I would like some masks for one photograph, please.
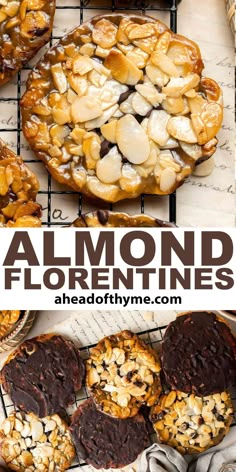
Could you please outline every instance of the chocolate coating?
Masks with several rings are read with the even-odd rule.
[[[236,379],[236,345],[235,338],[226,324],[218,319],[214,313],[200,312],[194,312],[179,317],[168,326],[164,338],[162,346],[162,361],[164,373],[168,384],[174,389],[187,393],[193,393],[199,396],[205,396],[224,391],[234,383]]]
[[[8,359],[1,372],[1,381],[7,393],[10,395],[15,406],[28,413],[32,412],[41,418],[59,412],[69,405],[74,403],[75,399],[75,394],[81,387],[84,374],[84,365],[78,351],[72,342],[65,339],[61,336],[51,335],[45,335],[25,341]]]
[[[143,416],[139,414],[134,417],[123,420],[113,418],[97,410],[92,399],[88,399],[79,407],[72,418],[71,431],[78,456],[97,469],[120,468],[133,462],[141,451],[148,445],[148,434],[146,424]]]

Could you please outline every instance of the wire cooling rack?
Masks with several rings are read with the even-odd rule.
[[[47,173],[42,163],[38,160],[30,153],[26,143],[22,134],[21,125],[20,99],[24,92],[24,87],[27,76],[33,65],[44,53],[40,51],[36,58],[18,74],[11,87],[5,87],[6,93],[1,92],[0,105],[1,108],[8,106],[12,107],[14,117],[10,123],[3,124],[0,128],[0,137],[9,143],[10,147],[16,147],[16,151],[24,158],[25,162],[29,164],[39,177],[43,176],[43,185],[40,178],[41,187],[38,200],[42,204],[43,210],[43,225],[48,226],[62,226],[62,223],[71,224],[77,217],[76,212],[80,215],[84,212],[90,210],[92,204],[85,199],[80,193],[72,191],[57,184],[53,180]],[[95,15],[110,12],[122,11],[146,13],[162,19],[164,14],[164,20],[175,33],[177,30],[177,8],[178,0],[57,0],[55,27],[51,38],[50,45],[54,44],[65,34],[63,27],[59,28],[56,23],[63,22],[63,12],[67,19],[71,17],[71,24],[69,29]],[[176,222],[176,193],[169,196],[148,196],[150,202],[151,197],[152,206],[157,205],[165,199],[165,207],[168,206],[169,221]],[[148,195],[142,195],[139,199],[139,204],[135,201],[135,213],[145,213],[145,201]],[[60,201],[70,207],[70,199],[75,207],[75,213],[73,214],[71,209],[69,216],[64,214],[61,208]],[[101,203],[99,207],[112,209],[112,204]],[[10,95],[8,90],[12,92]],[[55,204],[56,201],[60,203]],[[63,34],[57,34],[59,32]]]
[[[136,332],[143,340],[147,344],[151,346],[155,350],[159,353],[162,340],[167,326],[162,326],[162,327]],[[14,407],[9,396],[5,393],[0,386],[0,408],[2,407],[5,417],[9,416],[12,411]],[[82,388],[77,396],[75,404],[67,410],[68,415],[71,416],[77,408],[79,404],[86,400],[89,396],[86,389],[85,384],[83,384]],[[89,358],[90,349],[96,346],[96,344],[90,344],[92,345],[84,346],[80,347],[80,353],[84,360]],[[234,410],[234,419],[231,426],[236,426],[236,385],[230,391],[233,400]],[[79,462],[73,463],[69,470],[76,470],[86,466],[85,462]],[[150,434],[150,443],[152,442],[151,433]]]

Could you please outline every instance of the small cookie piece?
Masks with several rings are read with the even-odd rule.
[[[1,455],[10,469],[21,472],[32,472],[36,471],[49,472],[63,471],[69,468],[75,456],[75,451],[68,426],[58,415],[47,416],[41,419],[32,414],[26,414],[14,411],[2,424],[0,428],[0,451]]]
[[[170,323],[165,333],[162,345],[162,364],[167,383],[174,389],[187,393],[193,393],[200,396],[208,395],[223,391],[233,384],[236,374],[236,341],[229,328],[223,320],[218,319],[214,313],[206,312],[191,312],[184,315],[180,316],[174,321]]]
[[[1,310],[0,313],[0,339],[4,337],[11,331],[14,326],[19,320],[22,313],[20,310]]]
[[[193,393],[189,395],[179,391],[170,391],[168,394],[161,396],[157,404],[152,407],[150,417],[160,442],[167,444],[175,448],[182,454],[189,454],[200,453],[213,446],[218,444],[228,432],[232,420],[233,410],[232,401],[229,393],[224,392],[202,397],[195,396]]]
[[[139,414],[131,418],[125,419],[119,419],[110,417],[97,409],[91,398],[81,404],[73,416],[70,428],[78,456],[88,464],[90,464],[97,469],[121,468],[132,463],[148,444],[149,440],[146,424],[143,416]]]
[[[0,5],[0,86],[9,81],[38,51],[42,46],[48,42],[51,34],[56,2],[53,0],[1,0]]]
[[[39,218],[41,215],[41,206],[35,201],[39,188],[39,183],[37,178],[27,165],[23,162],[22,158],[9,149],[4,142],[0,138],[0,227],[41,227],[41,222]]]
[[[171,223],[143,214],[137,215],[130,215],[126,213],[107,211],[109,210],[98,210],[93,212],[84,214],[79,217],[74,221],[72,226],[77,227],[175,227],[175,225]]]
[[[214,80],[202,77],[203,64],[199,47],[192,41],[171,31],[161,21],[146,16],[115,13],[95,17],[69,33],[43,57],[31,73],[27,82],[26,91],[21,101],[23,132],[34,152],[42,160],[53,177],[59,182],[94,199],[115,202],[128,198],[135,198],[143,193],[159,195],[166,195],[174,192],[192,172],[196,164],[207,159],[215,152],[217,143],[216,135],[221,126],[223,116],[222,95],[220,87]]]
[[[160,364],[158,358],[157,353],[148,346],[135,334],[129,331],[122,331],[120,333],[106,337],[99,342],[95,348],[91,349],[90,353],[90,357],[86,363],[87,372],[86,381],[87,386],[98,408],[110,415],[122,419],[135,416],[143,404],[149,406],[153,405],[158,398],[161,391],[159,374],[160,370]]]
[[[85,369],[83,361],[80,356],[79,352],[72,342],[67,340],[61,336],[51,334],[41,336],[27,340],[9,356],[0,374],[0,380],[5,390],[10,396],[15,406],[28,413],[33,413],[40,417],[44,417],[55,413],[59,413],[66,407],[75,402],[75,393],[81,389]]]

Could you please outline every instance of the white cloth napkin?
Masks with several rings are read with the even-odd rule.
[[[155,443],[140,455],[137,461],[137,472],[236,472],[236,427],[231,427],[229,433],[220,444],[199,455],[191,456],[185,456],[185,458],[172,448],[163,444]]]
[[[236,472],[236,439],[235,444],[228,447],[223,450],[213,452],[209,452],[199,456],[197,461],[191,462],[189,467],[188,472]]]
[[[151,446],[142,453],[139,457],[137,463],[137,472],[187,472],[187,464],[183,457],[177,451],[170,447],[165,445],[156,443]]]

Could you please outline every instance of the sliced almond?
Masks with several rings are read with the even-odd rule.
[[[102,159],[98,161],[96,169],[97,176],[101,182],[109,184],[113,183],[117,181],[118,181],[121,176],[122,158],[118,151],[117,147],[115,146],[114,146],[107,155],[105,155]]]
[[[154,50],[156,46],[157,42],[157,39],[155,35],[151,36],[152,37],[141,39],[137,39],[133,41],[134,45],[138,47],[145,52],[149,54],[151,54]]]
[[[200,116],[196,114],[192,114],[191,117],[192,125],[194,130],[196,134],[198,143],[201,145],[205,144],[208,140],[207,130],[205,125],[201,117],[202,116]]]
[[[131,29],[131,30],[128,34],[129,39],[132,41],[136,39],[142,39],[147,38],[151,36],[155,35],[156,32],[155,27],[156,26],[151,23],[143,23],[145,24],[135,26],[135,27]],[[126,30],[127,32],[127,27]]]
[[[161,51],[154,51],[151,56],[151,61],[154,65],[158,67],[166,74],[171,77],[179,77],[179,72],[177,68],[171,59],[165,54]]]
[[[39,421],[35,421],[31,422],[31,430],[32,440],[35,441],[39,441],[41,437],[44,433],[42,423]]]
[[[135,114],[135,111],[132,105],[132,101],[135,94],[135,92],[131,94],[130,94],[126,100],[122,102],[119,108],[121,112],[126,114],[130,113],[131,114]]]
[[[88,83],[86,79],[87,78],[81,77],[78,75],[74,75],[71,71],[68,76],[68,81],[72,89],[80,96],[85,95],[87,91],[88,87]]]
[[[167,84],[169,80],[169,76],[164,73],[160,68],[153,65],[149,63],[146,67],[146,72],[148,77],[154,85],[157,85],[162,88],[163,86]]]
[[[145,83],[143,84],[137,84],[135,87],[137,91],[140,94],[154,107],[156,107],[162,102],[165,97],[165,95],[158,92],[155,86],[151,83]]]
[[[165,54],[169,51],[168,50],[170,44],[171,38],[171,34],[169,31],[165,31],[160,35],[156,44],[155,49],[156,51],[161,52]]]
[[[179,140],[188,143],[197,143],[198,141],[197,137],[194,131],[192,123],[190,119],[184,116],[177,116],[175,117],[171,117],[168,122],[167,126],[167,130],[170,135]]]
[[[78,56],[74,58],[72,64],[72,69],[74,74],[78,74],[82,76],[86,74],[92,70],[93,68],[93,62],[91,58],[90,57],[82,56]]]
[[[51,71],[53,78],[54,83],[57,89],[59,90],[60,94],[62,94],[66,92],[67,88],[67,79],[64,73],[61,62],[56,64],[53,64],[51,67]]]
[[[110,121],[110,122],[101,126],[101,132],[105,139],[112,143],[116,143],[116,129],[118,120],[115,119],[115,120]]]
[[[92,120],[102,115],[102,111],[101,104],[97,101],[88,96],[81,96],[83,97],[78,97],[74,102],[71,107],[71,116],[74,123],[85,122]]]
[[[143,74],[138,68],[131,60],[127,59],[125,55],[121,51],[112,50],[109,54],[105,60],[105,67],[111,70],[112,76],[117,80],[122,83],[129,85],[136,85],[142,78]]]
[[[118,122],[117,125],[117,140],[118,146],[121,152],[131,163],[136,164],[140,164],[144,162],[148,159],[150,152],[150,146],[148,138],[145,132],[135,118],[130,114],[123,116]]]
[[[203,110],[201,114],[201,118],[204,123],[206,127],[207,135],[207,141],[205,142],[209,141],[215,137],[221,126],[223,118],[223,112],[222,107],[219,103],[211,102],[207,104],[207,105]]]
[[[167,193],[171,192],[176,182],[176,175],[175,171],[171,168],[170,169],[169,167],[161,171],[160,178],[160,189],[162,192]]]
[[[175,139],[173,137],[169,137],[169,138],[165,145],[160,147],[162,148],[160,149],[174,149],[178,147],[179,147],[179,142]]]
[[[132,50],[131,51],[127,53],[126,57],[130,60],[140,69],[144,68],[149,57],[150,56],[139,48],[132,48]]]
[[[196,161],[201,157],[202,157],[203,151],[202,152],[202,147],[197,144],[188,144],[184,142],[180,141],[178,142],[185,153]]]
[[[208,103],[207,100],[202,97],[203,96],[199,94],[194,97],[190,97],[188,100],[189,106],[191,113],[196,114],[201,114],[204,108],[207,104]]]
[[[167,97],[162,103],[163,108],[170,114],[174,115],[177,114],[181,114],[184,110],[184,101],[182,97],[175,98],[169,97]]]
[[[125,45],[127,45],[131,42],[130,41],[126,33],[125,32],[127,26],[132,23],[129,19],[130,18],[123,17],[120,22],[116,38],[117,38],[117,42],[119,42]]]
[[[170,136],[168,131],[167,130],[167,125],[171,116],[168,113],[163,110],[153,110],[150,116],[148,123],[148,134],[153,141],[154,141],[161,146],[164,146],[168,140]]]
[[[93,30],[92,31],[92,38],[94,43],[105,49],[109,49],[116,44],[117,38],[117,32],[118,28],[111,21],[104,19],[102,19],[97,22],[94,26]]]
[[[85,126],[85,128],[89,130],[97,128],[99,128],[109,120],[114,114],[118,108],[118,106],[117,104],[103,111],[101,115],[97,118],[86,121]]]
[[[137,92],[133,94],[132,101],[132,106],[134,110],[138,115],[145,116],[152,110],[152,105],[141,95]]]
[[[94,54],[96,48],[96,56],[97,54],[97,50],[95,45],[91,43],[87,43],[80,47],[80,54],[85,55],[90,57],[94,55]]]
[[[119,182],[121,189],[125,191],[126,192],[131,193],[135,196],[138,193],[141,182],[141,177],[131,164],[127,163],[123,165],[122,170],[122,177],[121,177]]]
[[[103,200],[112,202],[116,201],[117,196],[119,191],[117,186],[113,184],[105,184],[99,181],[100,180],[96,177],[88,177],[88,190],[92,192],[91,193],[99,198],[103,199]]]
[[[162,90],[163,93],[170,97],[178,97],[182,95],[189,90],[195,88],[199,83],[200,79],[199,75],[195,74],[191,74],[187,76],[182,78],[183,77],[175,78],[171,78],[169,82]]]
[[[193,71],[193,66],[187,46],[185,46],[183,42],[179,42],[175,41],[174,42],[170,44],[167,54],[173,61],[177,68],[180,76],[184,77]]]

